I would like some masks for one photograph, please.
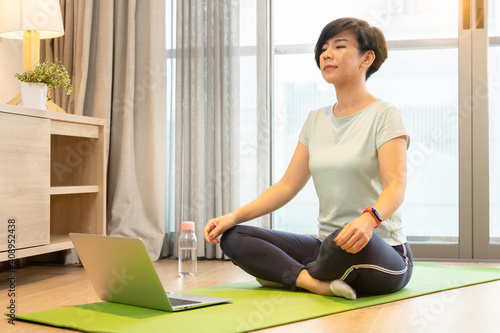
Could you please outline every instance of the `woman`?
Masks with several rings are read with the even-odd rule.
[[[356,294],[371,295],[391,293],[399,290],[407,284],[411,276],[413,261],[411,252],[402,229],[402,220],[398,209],[403,202],[406,185],[406,151],[409,144],[409,138],[398,110],[392,105],[376,98],[368,92],[365,81],[380,67],[387,57],[387,45],[382,32],[359,19],[343,18],[330,22],[322,31],[315,47],[315,59],[325,81],[335,86],[337,102],[332,106],[319,109],[310,113],[302,129],[295,152],[282,179],[262,193],[258,198],[229,214],[209,220],[204,230],[205,240],[214,244],[221,242],[222,250],[231,260],[266,286],[284,285],[292,289],[305,289],[313,293],[356,299]],[[319,231],[316,237],[295,234],[238,224],[272,212],[289,202],[305,185],[312,175],[319,201]]]

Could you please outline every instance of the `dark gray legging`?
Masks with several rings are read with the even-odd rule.
[[[333,240],[341,229],[336,231],[330,235],[322,242],[315,237],[250,226],[240,225],[227,230],[221,238],[221,246],[224,253],[236,264],[248,273],[259,278],[283,284],[295,289],[295,282],[300,271],[305,268],[312,277],[322,280],[331,280],[340,279],[346,282],[360,295],[377,295],[395,292],[403,288],[409,282],[412,272],[413,260],[411,251],[407,243],[397,246],[390,246],[374,233],[368,244],[359,252],[355,254],[348,253],[340,248]]]

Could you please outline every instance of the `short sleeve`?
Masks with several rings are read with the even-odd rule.
[[[311,114],[310,112],[303,126],[299,135],[299,141],[305,145],[307,147],[309,147],[309,131],[311,119]]]
[[[377,128],[376,143],[377,150],[381,145],[390,140],[402,136],[406,136],[407,142],[407,149],[410,144],[410,137],[407,131],[403,120],[400,111],[395,107],[390,107],[385,110],[379,120]]]

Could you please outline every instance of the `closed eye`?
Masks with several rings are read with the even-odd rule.
[[[345,46],[344,45],[340,45],[335,48],[338,49],[345,48]]]

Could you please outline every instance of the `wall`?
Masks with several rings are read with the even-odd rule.
[[[22,57],[22,40],[13,40],[0,38],[0,104],[6,104],[11,99],[16,96],[20,89],[20,83],[14,76],[15,73],[21,73],[23,64]]]

